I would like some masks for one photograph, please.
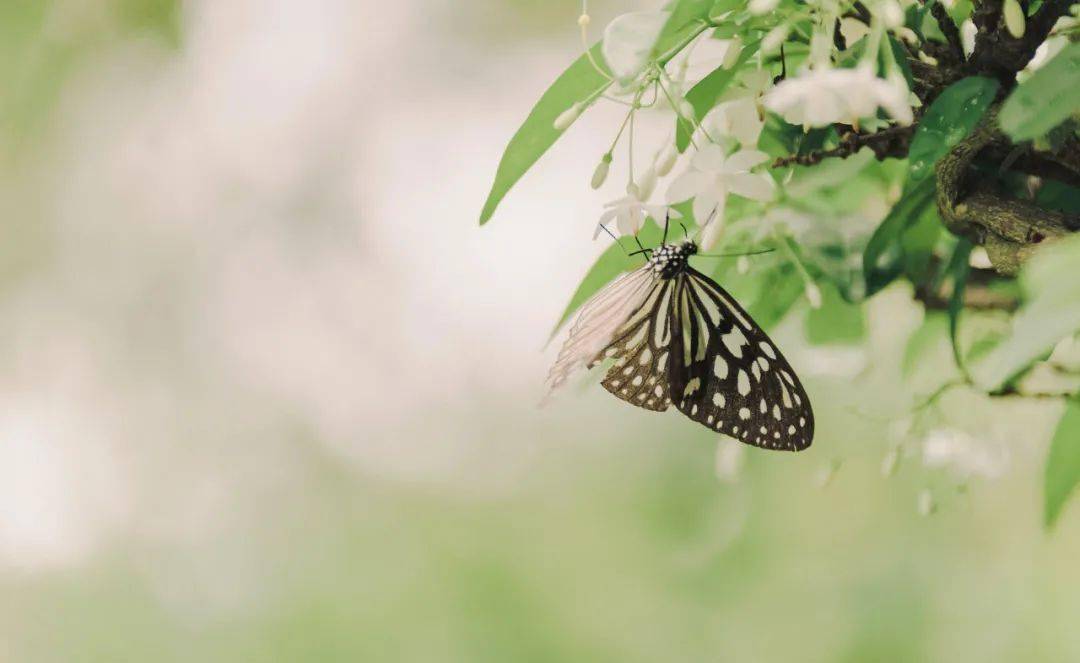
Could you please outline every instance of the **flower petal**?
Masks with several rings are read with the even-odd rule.
[[[725,226],[725,221],[724,214],[726,201],[722,200],[718,201],[713,218],[703,228],[700,241],[701,249],[706,251],[712,248],[718,240]]]
[[[764,173],[746,173],[731,175],[726,179],[732,193],[758,201],[767,201],[772,199],[775,191],[775,184],[770,176]]]
[[[725,153],[721,147],[714,144],[703,146],[694,156],[691,163],[694,168],[700,171],[709,172],[719,172],[724,166],[726,159]]]
[[[670,203],[679,203],[695,196],[700,190],[706,186],[709,180],[709,176],[704,173],[692,170],[687,170],[676,178],[667,189],[666,196],[666,200]]]
[[[763,152],[756,150],[743,150],[734,154],[730,157],[725,165],[724,171],[727,173],[740,173],[748,171],[756,166],[766,162],[770,159],[769,155]]]
[[[700,224],[705,224],[710,222],[715,212],[720,211],[719,209],[722,205],[726,196],[726,191],[713,189],[706,191],[702,191],[699,195],[695,197],[693,205],[693,213],[696,221]]]

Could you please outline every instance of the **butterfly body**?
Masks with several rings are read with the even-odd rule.
[[[809,398],[790,365],[766,334],[722,287],[690,265],[688,259],[698,251],[695,243],[688,241],[678,245],[664,244],[657,248],[644,266],[616,280],[583,306],[548,380],[553,389],[563,382],[571,370],[583,364],[592,369],[606,360],[613,361],[601,384],[613,395],[636,406],[653,411],[663,411],[673,405],[686,416],[715,431],[758,447],[795,451],[810,447],[815,426]]]
[[[671,279],[684,271],[688,266],[688,258],[697,253],[697,245],[690,240],[678,245],[663,244],[654,251],[648,265],[661,279]]]

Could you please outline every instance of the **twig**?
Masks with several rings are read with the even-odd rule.
[[[803,154],[791,155],[777,158],[771,165],[772,169],[795,164],[804,166],[817,164],[827,158],[846,158],[856,153],[863,147],[869,147],[880,161],[888,157],[901,158],[906,156],[911,137],[914,131],[914,125],[910,126],[896,126],[874,133],[866,134],[849,131],[841,136],[839,146],[825,150],[816,150]]]

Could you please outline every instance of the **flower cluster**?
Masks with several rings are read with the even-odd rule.
[[[628,136],[628,169],[625,194],[607,203],[595,231],[635,236],[649,219],[682,218],[671,206],[689,202],[702,247],[708,249],[723,233],[728,198],[732,195],[765,204],[777,199],[778,187],[768,169],[769,155],[757,148],[769,112],[804,130],[841,123],[869,129],[891,121],[904,125],[913,122],[912,97],[902,74],[887,53],[885,75],[878,75],[879,48],[885,29],[905,37],[901,2],[884,0],[872,6],[878,20],[867,24],[846,16],[838,25],[847,40],[864,40],[860,61],[846,66],[834,65],[832,32],[839,19],[823,7],[819,28],[812,36],[809,55],[799,70],[774,78],[775,70],[765,65],[764,52],[776,52],[790,33],[790,25],[778,24],[756,48],[758,58],[748,58],[741,38],[700,40],[701,50],[720,45],[719,68],[729,70],[731,83],[708,108],[696,108],[683,94],[693,88],[689,55],[673,65],[657,60],[655,45],[670,14],[666,12],[637,12],[618,17],[607,26],[601,48],[607,70],[611,85],[606,97],[630,107],[625,121],[592,176],[592,187],[599,188],[606,183],[619,141]],[[634,173],[634,117],[649,109],[673,113],[680,133],[690,138],[684,168],[663,188],[663,202],[652,201],[659,179],[665,177],[679,158],[668,138],[645,169]],[[558,117],[555,128],[562,130],[572,123],[588,104],[578,102]],[[758,17],[768,14],[768,2],[757,1],[749,10]],[[588,20],[585,14],[579,22],[584,33]]]

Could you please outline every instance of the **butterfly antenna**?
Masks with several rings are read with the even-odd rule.
[[[777,249],[774,248],[767,248],[758,250],[743,252],[738,252],[719,254],[696,254],[697,257],[722,258],[739,257],[757,255],[773,252]]]
[[[662,240],[662,244],[666,244],[669,225],[670,217],[670,210],[668,210],[665,215],[665,222],[663,235]]]
[[[628,255],[648,254],[651,253],[651,250],[644,247],[641,243],[640,239],[635,235],[634,239],[640,249]]]
[[[688,239],[688,231],[686,226],[680,221],[679,223],[682,228],[684,231],[684,239]]]
[[[607,227],[602,224],[598,224],[598,227],[608,234],[615,242],[624,252],[628,257],[636,254],[634,253],[627,252],[626,248],[622,244],[617,236],[612,233]]]

